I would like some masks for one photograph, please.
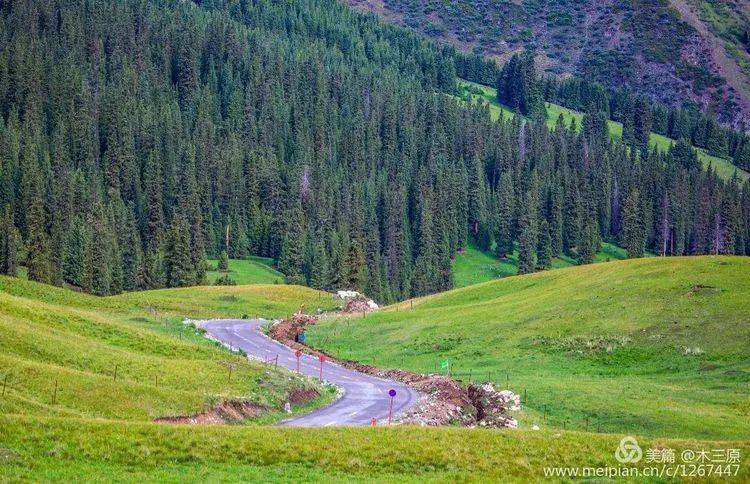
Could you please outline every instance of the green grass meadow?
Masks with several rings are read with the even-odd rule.
[[[482,251],[469,244],[463,253],[456,253],[453,262],[454,287],[458,288],[506,277],[517,275],[518,271],[518,252],[517,248],[504,259],[498,259],[492,255]],[[596,262],[625,259],[627,255],[625,250],[609,242],[604,242],[595,257]],[[570,257],[563,255],[552,260],[552,269],[557,269],[578,265],[577,261]]]
[[[236,397],[255,401],[270,408],[280,408],[290,390],[302,384],[285,372],[272,370],[230,352],[207,339],[194,327],[183,324],[184,318],[254,315],[281,317],[293,313],[303,301],[312,307],[323,301],[332,306],[332,298],[322,299],[317,291],[296,286],[277,285],[217,287],[201,287],[152,291],[102,298],[13,278],[0,277],[0,383],[6,386],[0,402],[0,413],[145,421],[161,416],[190,414],[206,409],[221,399]],[[229,366],[234,367],[230,380]]]
[[[619,435],[589,434],[572,431],[504,431],[476,429],[394,427],[305,429],[237,426],[197,427],[91,420],[0,416],[0,480],[61,482],[80,481],[84,475],[87,482],[281,482],[529,482],[543,479],[545,466],[618,466],[614,453],[620,439]],[[678,453],[684,449],[736,448],[745,456],[750,450],[748,442],[716,442],[639,438],[642,448],[671,447]],[[750,476],[746,465],[739,469],[739,480],[747,480]]]
[[[527,397],[520,421],[527,428],[535,423],[545,428],[628,433],[652,436],[709,439],[747,439],[750,434],[750,292],[750,257],[702,257],[648,258],[595,264],[502,279],[398,304],[366,317],[328,319],[308,330],[308,344],[324,347],[336,355],[384,367],[401,367],[419,372],[438,372],[442,361],[450,360],[453,375],[464,381],[489,380]]]
[[[498,103],[495,88],[475,83],[470,81],[459,80],[459,97],[469,99],[475,102],[479,101],[488,105],[492,118],[497,120],[500,116],[507,118],[516,115],[512,110]],[[750,178],[750,173],[736,167],[729,160],[709,155],[704,149],[696,148],[698,158],[707,170],[710,166],[721,177],[726,180],[730,180],[735,174],[742,182]],[[547,124],[551,129],[556,126],[559,116],[563,115],[563,120],[566,126],[570,127],[574,121],[578,130],[582,127],[583,114],[553,103],[545,103],[547,110]],[[650,144],[661,152],[668,150],[675,140],[656,133],[650,133]],[[619,140],[622,136],[622,124],[611,120],[607,122],[612,139]],[[482,94],[474,94],[478,91]]]
[[[488,282],[421,299],[405,302],[362,317],[327,319],[308,330],[310,342],[330,341],[326,348],[344,356],[384,366],[400,366],[424,372],[447,357],[457,378],[479,380],[484,372],[503,387],[506,377],[514,391],[527,391],[518,430],[401,427],[296,429],[267,426],[283,416],[278,409],[291,389],[302,384],[295,376],[245,359],[204,338],[200,332],[182,323],[183,318],[262,316],[272,318],[287,316],[303,303],[310,309],[332,310],[338,304],[327,294],[303,287],[277,284],[166,289],[102,298],[13,278],[0,277],[0,384],[9,376],[0,403],[0,481],[174,482],[277,481],[334,482],[524,482],[543,479],[545,466],[617,466],[614,453],[622,433],[638,433],[640,446],[701,449],[736,448],[748,455],[748,313],[747,257],[663,259],[655,258],[589,265]],[[244,425],[194,426],[154,423],[154,417],[198,412],[225,398],[251,399],[272,409],[271,413]],[[467,252],[467,272],[492,260],[474,248]],[[327,393],[298,412],[329,401],[333,394]],[[604,246],[601,257],[615,257],[619,248]],[[747,466],[741,466],[738,479],[750,479]],[[528,430],[536,422],[543,430]],[[684,345],[695,354],[684,355]],[[234,365],[230,380],[227,365]]]
[[[213,284],[218,278],[227,276],[238,285],[261,284],[281,284],[285,283],[285,276],[274,268],[272,259],[254,257],[244,259],[233,259],[229,260],[228,271],[218,271],[218,260],[209,260],[208,263],[210,269],[207,273],[207,278],[209,282]]]

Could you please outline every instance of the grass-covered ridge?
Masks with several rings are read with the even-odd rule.
[[[293,313],[303,301],[311,307],[330,302],[311,289],[282,285],[259,286],[207,287],[152,291],[102,298],[13,278],[0,277],[0,385],[7,381],[4,397],[0,399],[0,413],[148,421],[160,416],[189,414],[203,410],[226,398],[248,399],[271,408],[280,408],[290,389],[301,384],[279,371],[273,371],[219,347],[182,322],[185,317],[240,317],[244,314],[280,317]],[[229,365],[233,368],[229,379]]]
[[[589,265],[498,280],[415,300],[389,307],[381,312],[362,318],[328,320],[310,329],[308,341],[339,355],[385,367],[401,367],[422,372],[434,372],[445,359],[450,360],[455,375],[462,379],[491,379],[529,397],[521,424],[528,426],[534,421],[548,427],[585,429],[587,421],[591,430],[679,437],[736,439],[750,436],[750,423],[747,418],[750,399],[750,282],[750,257],[677,257],[673,258],[650,258]]]

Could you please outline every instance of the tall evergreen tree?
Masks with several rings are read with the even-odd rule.
[[[536,174],[534,174],[531,185],[524,198],[523,210],[519,223],[519,256],[518,261],[519,269],[519,273],[523,274],[535,271],[537,266],[537,255],[539,231],[538,210],[538,198],[536,178]]]
[[[551,268],[553,255],[552,250],[552,241],[549,224],[546,219],[543,219],[540,225],[539,234],[537,254],[537,267],[540,269],[547,269]]]
[[[514,235],[513,230],[514,198],[514,194],[512,178],[510,172],[506,172],[502,174],[498,188],[497,197],[497,203],[494,239],[496,244],[495,249],[495,253],[497,257],[502,258],[506,257],[513,249],[513,239]]]
[[[629,258],[640,257],[644,255],[646,240],[646,229],[644,222],[639,191],[636,189],[632,189],[626,198],[623,206],[622,215],[622,228],[620,236],[620,243],[627,252]]]
[[[14,223],[12,211],[7,205],[0,214],[0,274],[16,276],[20,260],[21,238],[20,234]]]

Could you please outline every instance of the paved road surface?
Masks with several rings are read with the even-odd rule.
[[[307,414],[282,421],[280,425],[295,426],[353,426],[370,425],[372,417],[378,418],[378,424],[386,424],[388,419],[390,400],[388,392],[392,387],[398,393],[394,399],[394,416],[403,412],[418,400],[419,394],[402,383],[382,379],[344,368],[326,360],[323,366],[323,379],[337,386],[344,391],[343,396],[330,405]],[[278,358],[278,364],[295,371],[297,362],[294,350],[261,334],[258,329],[266,321],[262,320],[213,320],[203,324],[209,335],[234,348],[240,348],[252,356],[262,359]],[[301,373],[318,378],[320,367],[317,358],[309,355],[303,355],[300,359],[300,369]]]

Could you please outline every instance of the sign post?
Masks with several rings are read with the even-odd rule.
[[[441,362],[441,369],[442,369],[446,370],[446,374],[449,374],[450,372],[450,361],[447,359]]]
[[[320,361],[320,366],[319,381],[321,381],[322,383],[323,365],[323,364],[325,360],[325,356],[322,354],[321,353],[318,357],[319,363]]]
[[[295,352],[295,354],[297,361],[297,365],[296,369],[298,374],[300,373],[300,360],[302,353],[303,352],[299,349],[298,348]]]
[[[393,402],[394,398],[396,395],[396,390],[394,389],[390,389],[388,393],[390,397],[390,401],[389,420],[389,425],[391,424],[393,412]]]

